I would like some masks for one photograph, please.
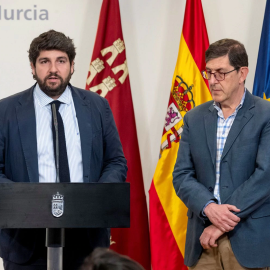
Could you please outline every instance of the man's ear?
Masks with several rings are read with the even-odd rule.
[[[75,73],[74,72],[74,67],[75,63],[76,62],[72,61],[71,66],[71,74]]]
[[[32,74],[35,75],[36,75],[35,72],[35,67],[33,63],[31,61],[30,65],[32,70]]]
[[[249,68],[247,67],[241,67],[239,71],[240,72],[240,76],[239,83],[243,83],[245,81],[249,71]]]

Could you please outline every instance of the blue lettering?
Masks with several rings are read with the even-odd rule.
[[[14,11],[12,8],[11,13],[11,17],[8,18],[7,15],[7,11],[5,8],[4,12],[4,16],[6,20],[14,20]]]
[[[25,9],[24,16],[26,20],[32,20],[32,18],[27,17],[27,13],[30,11],[31,12],[30,8],[29,10],[28,8],[26,11]]]
[[[43,10],[44,14],[40,14],[39,19],[42,20],[48,20],[48,11],[46,9],[42,9],[41,12],[42,12]]]
[[[35,21],[37,18],[37,17],[36,14],[37,16],[36,9],[34,9],[34,19]],[[34,8],[37,8],[36,7],[36,5],[34,5]]]
[[[48,10],[45,9],[37,10],[37,5],[35,5],[34,4],[33,9],[25,9],[27,10],[21,9],[8,9],[2,8],[1,4],[0,7],[0,19],[1,21],[3,16],[3,20],[19,20],[23,19],[28,20],[49,20],[49,14]],[[23,16],[21,15],[23,12]],[[2,13],[3,10],[3,15]]]
[[[17,10],[17,20],[20,20],[20,13],[24,11],[21,9],[22,10]]]

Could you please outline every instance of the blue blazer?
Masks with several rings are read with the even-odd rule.
[[[122,147],[112,113],[107,100],[92,92],[80,89],[69,85],[71,89],[73,99],[80,132],[81,145],[83,165],[83,178],[84,182],[125,182],[127,170],[126,161],[124,156]],[[35,111],[34,107],[33,94],[34,86],[29,89],[4,99],[0,100],[0,182],[39,182],[36,129]],[[34,251],[36,235],[35,230],[19,229],[21,230],[9,229],[5,229],[0,231],[0,254],[2,258],[19,264],[24,263],[30,259]],[[109,246],[109,234],[107,229],[88,229],[86,237],[89,237],[89,242],[92,249],[97,246]]]
[[[243,106],[238,112],[227,138],[221,159],[220,168],[220,195],[222,204],[233,204],[241,210],[237,215],[242,219],[239,223],[228,235],[234,254],[241,265],[250,268],[270,267],[270,103],[258,97],[254,96],[247,91]],[[198,239],[207,225],[211,222],[200,215],[205,204],[210,200],[216,200],[213,195],[216,179],[216,152],[217,112],[213,105],[213,100],[194,108],[184,116],[184,126],[177,159],[173,175],[173,183],[177,194],[188,208],[188,222],[185,253],[185,265],[194,266],[202,253],[202,247]]]

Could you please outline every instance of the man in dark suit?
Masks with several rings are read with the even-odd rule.
[[[51,103],[56,103],[60,137],[60,121],[62,124],[62,136],[59,141],[60,157],[60,180],[70,182],[125,182],[127,168],[125,159],[115,123],[107,100],[94,93],[74,87],[68,83],[74,71],[75,48],[72,40],[62,33],[51,30],[35,38],[30,45],[29,56],[33,76],[37,83],[29,89],[4,99],[0,101],[0,182],[55,182],[56,177],[55,160],[55,145],[53,135]],[[46,269],[45,229],[2,229],[0,235],[0,254],[3,259],[5,269],[11,270],[30,269]],[[110,235],[108,229],[66,229],[66,242],[64,250],[64,269],[77,269],[87,255],[97,246],[108,247]]]
[[[209,80],[209,85],[213,100],[196,107],[184,116],[184,127],[181,139],[179,151],[173,175],[173,182],[177,194],[188,208],[188,222],[185,253],[185,263],[190,269],[209,270],[267,269],[270,265],[270,167],[270,103],[249,93],[244,84],[248,73],[248,58],[244,46],[240,42],[229,39],[223,39],[210,45],[206,53],[206,68],[203,72],[203,77]]]

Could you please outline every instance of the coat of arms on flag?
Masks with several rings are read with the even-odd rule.
[[[183,131],[182,124],[177,128],[177,124],[180,123],[183,118],[183,114],[195,107],[195,103],[193,97],[192,89],[194,85],[188,86],[186,82],[179,76],[177,75],[175,79],[175,82],[171,93],[168,107],[167,112],[165,119],[165,123],[163,133],[163,135],[170,130],[171,132],[167,134],[166,139],[161,143],[160,158],[164,149],[171,149],[171,142],[178,143],[182,132]]]

